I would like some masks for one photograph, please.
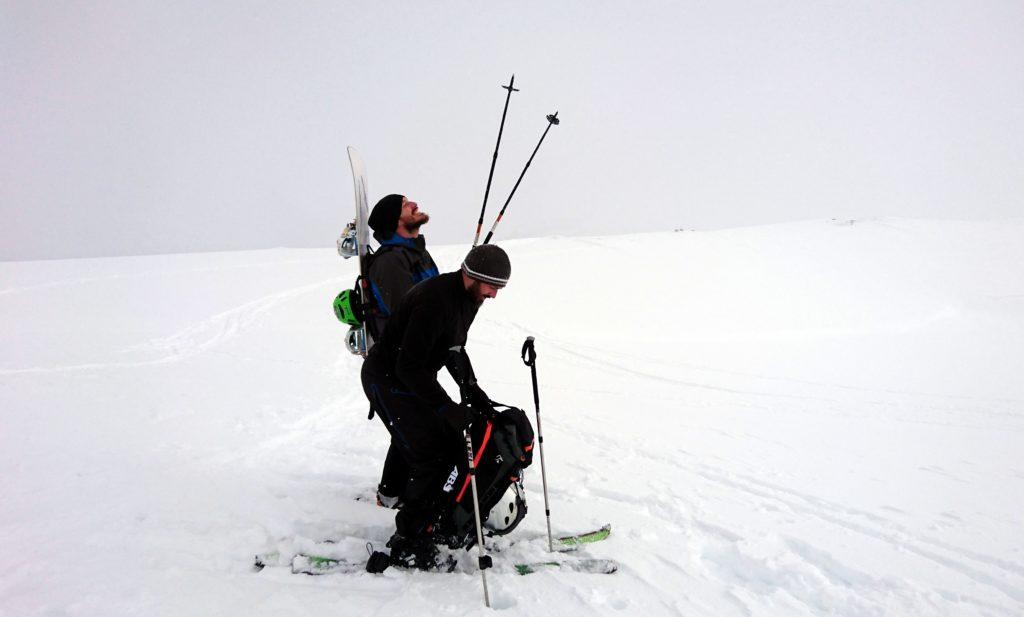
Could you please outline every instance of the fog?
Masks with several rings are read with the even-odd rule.
[[[5,1],[0,18],[0,260],[18,260],[279,247],[330,247],[352,213],[353,191],[345,147],[356,146],[367,163],[371,203],[386,193],[404,193],[433,215],[424,232],[432,244],[471,242],[480,209],[509,78],[516,76],[488,208],[489,226],[556,109],[562,122],[547,135],[495,238],[733,227],[803,219],[899,217],[993,219],[1020,216],[1024,181],[1024,8],[1020,2],[709,3],[649,2],[478,3],[348,2],[297,3],[205,2],[46,3]]]

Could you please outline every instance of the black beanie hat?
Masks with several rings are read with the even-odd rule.
[[[377,233],[387,238],[396,231],[401,213],[404,196],[397,194],[390,194],[379,200],[373,208],[368,219],[368,225]]]
[[[490,244],[475,246],[467,255],[461,267],[462,271],[472,279],[500,288],[507,284],[511,273],[511,266],[509,258],[505,251],[496,245]]]

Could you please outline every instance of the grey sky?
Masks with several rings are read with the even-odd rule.
[[[354,145],[367,161],[371,201],[389,192],[404,192],[434,216],[425,231],[432,243],[470,242],[479,211],[505,93],[500,87],[515,71],[521,92],[513,94],[489,207],[489,225],[546,125],[544,116],[558,109],[563,123],[550,132],[497,234],[501,238],[732,226],[811,218],[891,216],[950,218],[1020,217],[1024,184],[1024,3],[1018,2],[573,2],[459,3],[391,2],[7,2],[0,5],[0,260],[296,246],[331,246],[352,209],[352,185],[344,147]]]

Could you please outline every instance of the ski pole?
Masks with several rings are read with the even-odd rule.
[[[542,428],[541,423],[536,365],[536,354],[534,346],[535,337],[529,336],[524,342],[521,354],[525,364],[531,368],[532,381],[536,412],[538,441],[540,453],[545,510],[549,543],[549,552],[553,552],[553,546],[550,511],[546,478],[546,468],[545,464]]]
[[[485,606],[490,608],[489,597],[486,575],[486,569],[492,567],[492,560],[490,556],[485,553],[479,507],[479,503],[476,480],[476,470],[471,435],[468,429],[465,436],[466,442],[472,491],[473,504],[478,547],[479,549],[478,564],[481,574],[484,594]]]
[[[473,246],[477,246],[479,239],[483,223],[485,211],[496,162],[509,102],[512,93],[520,90],[513,87],[514,83],[514,74],[513,74],[508,85],[502,87],[508,91],[499,128],[499,131],[488,178],[482,207],[474,239]]]
[[[491,229],[484,240],[483,244],[488,244],[503,216],[513,196],[516,191],[540,146],[552,125],[558,125],[560,122],[558,118],[558,111],[547,116],[548,124],[543,133],[538,143],[526,164],[511,192],[499,213]]]

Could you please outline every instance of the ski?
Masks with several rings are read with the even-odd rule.
[[[556,542],[562,546],[571,547],[577,547],[583,545],[605,540],[610,536],[611,530],[611,525],[607,524],[593,531],[557,537]]]
[[[605,540],[610,536],[611,530],[611,525],[607,524],[591,531],[560,536],[554,539],[555,552],[563,553],[576,551],[587,545]],[[535,540],[538,538],[517,538],[515,539],[510,539],[507,544],[503,543],[499,543],[495,545],[491,545],[488,549],[498,552],[506,551],[514,546],[518,543],[531,540]]]
[[[255,555],[253,566],[253,570],[258,572],[269,566],[272,567],[286,565],[288,564],[281,563],[281,556],[279,551],[272,551]]]
[[[606,540],[611,534],[611,525],[607,524],[590,531],[560,536],[554,539],[558,547],[555,552],[569,552],[577,550],[585,545]],[[278,566],[289,565],[281,562],[281,555],[277,550],[255,555],[254,567],[257,571],[267,566]],[[534,538],[513,538],[504,543],[488,548],[499,552],[508,550],[518,543],[536,539]],[[324,539],[317,542],[317,544],[335,544],[339,541],[333,539]]]
[[[255,571],[259,571],[268,566],[291,566],[294,573],[318,574],[355,571],[351,569],[358,563],[343,559],[313,554],[298,554],[289,562],[283,562],[281,553],[277,550],[256,555],[253,566]],[[585,532],[559,536],[554,540],[558,546],[556,552],[562,553],[573,552],[587,545],[605,540],[611,535],[611,525],[607,524],[599,528]],[[542,562],[526,564],[516,564],[516,567],[523,566],[538,569],[553,567],[551,563],[559,563],[558,567],[565,568],[564,563],[599,562],[603,560],[581,559],[574,562]],[[498,552],[507,551],[519,542],[529,540],[528,539],[512,539],[498,546],[492,546],[488,549]],[[326,539],[317,544],[337,544],[336,540]],[[362,568],[364,564],[359,564],[357,569]],[[600,569],[601,565],[595,565],[594,568]]]
[[[618,569],[618,564],[612,560],[587,558],[555,561],[543,561],[513,564],[514,571],[520,575],[525,575],[540,572],[546,570],[560,570],[583,573],[606,574],[615,573]],[[291,565],[292,574],[323,575],[340,573],[347,574],[352,574],[365,571],[366,567],[364,562],[351,560],[343,558],[334,558],[316,555],[298,554],[293,559]]]
[[[338,573],[355,573],[365,571],[366,567],[365,562],[357,562],[345,559],[339,559],[314,555],[299,554],[293,558],[291,568],[292,574],[320,575]]]
[[[550,561],[515,564],[514,568],[519,575],[526,575],[548,569],[555,569],[586,573],[605,574],[615,573],[618,569],[618,564],[614,561],[606,559],[588,559],[561,561]]]

